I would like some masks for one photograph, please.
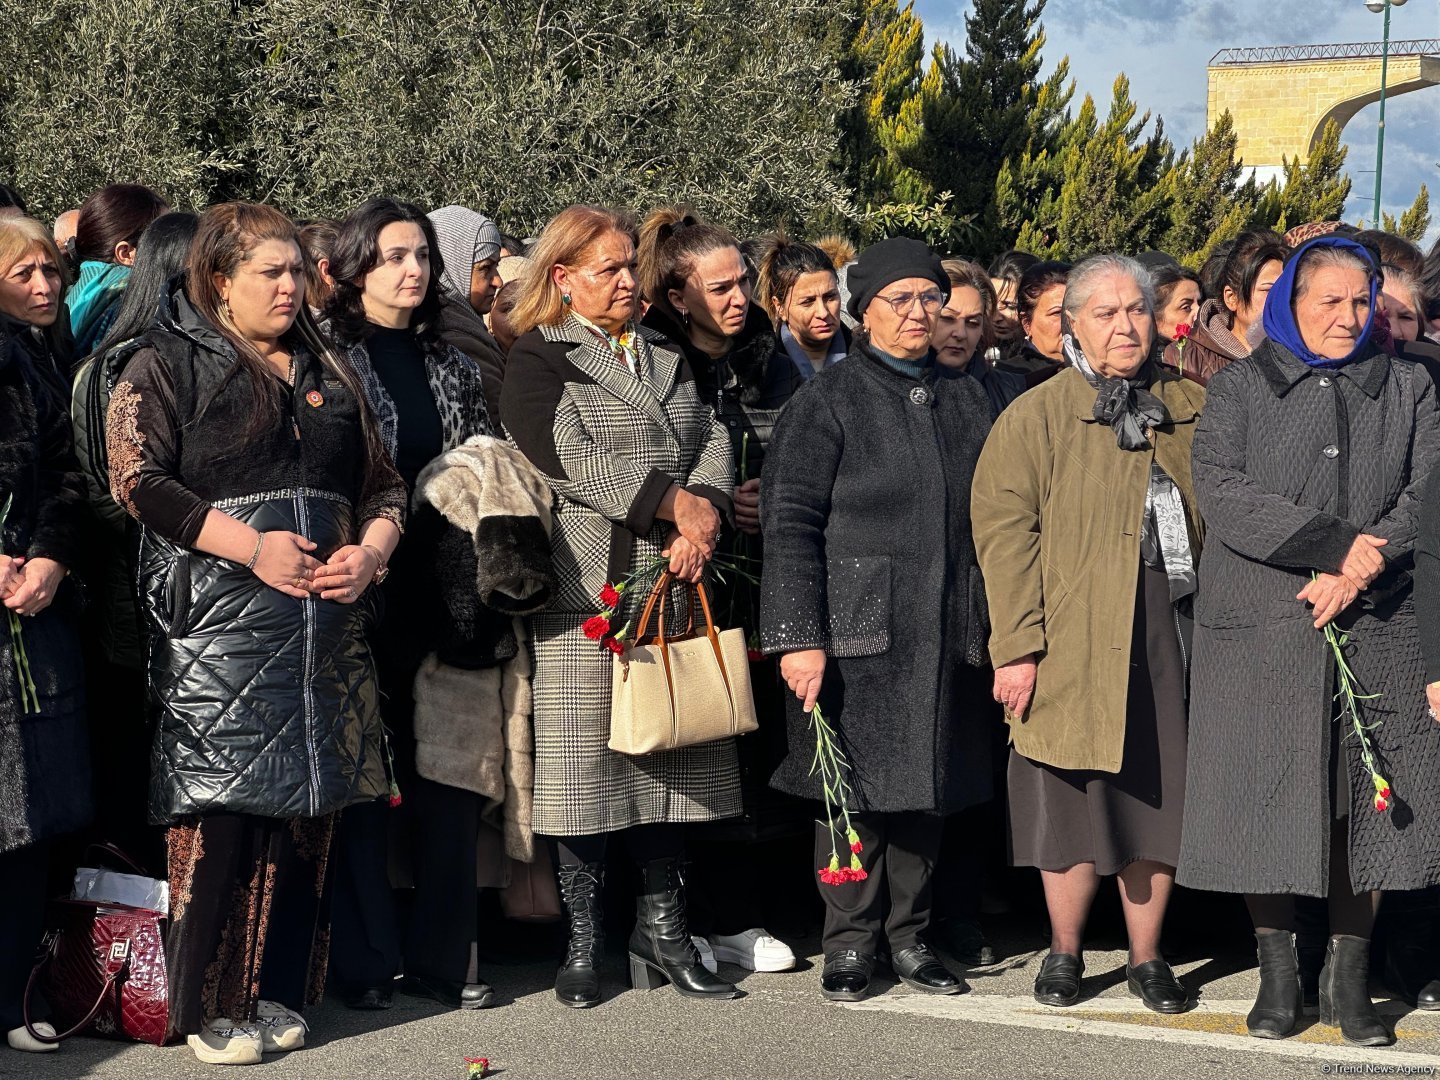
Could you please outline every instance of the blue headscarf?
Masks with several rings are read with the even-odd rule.
[[[1311,367],[1339,368],[1355,359],[1367,350],[1375,317],[1379,275],[1373,255],[1366,247],[1350,239],[1333,235],[1326,235],[1306,242],[1291,255],[1269,293],[1263,313],[1263,325],[1267,336],[1290,351]],[[1314,247],[1329,247],[1349,251],[1357,255],[1372,272],[1369,285],[1370,310],[1364,327],[1353,350],[1343,359],[1319,357],[1306,347],[1293,311],[1293,302],[1298,270],[1303,256]]]

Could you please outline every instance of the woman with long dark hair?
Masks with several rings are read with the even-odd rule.
[[[816,248],[781,240],[764,243],[759,261],[766,283],[759,302],[754,302],[754,282],[734,235],[680,207],[661,207],[642,223],[638,253],[640,285],[650,305],[641,323],[665,334],[686,356],[702,396],[728,431],[736,470],[733,500],[736,527],[748,537],[734,553],[760,559],[760,486],[766,451],[780,412],[807,378],[796,357],[808,360],[812,373],[834,363],[832,343],[847,340],[838,323],[839,281],[832,284],[828,258]],[[752,970],[786,970],[796,963],[791,948],[764,928],[765,911],[757,902],[759,880],[733,870],[740,859],[722,846],[697,857],[697,928],[716,957]],[[773,660],[753,673],[763,735],[740,741],[739,750],[747,815],[766,805],[766,781],[784,755],[782,709]],[[758,597],[750,584],[737,576],[715,591],[721,607],[758,640]],[[726,845],[729,826],[691,830],[695,846]],[[773,817],[786,828],[795,818],[783,805]],[[832,335],[820,356],[821,327],[829,327]],[[809,300],[805,326],[801,327],[801,300]],[[770,322],[783,310],[791,317],[785,322]],[[771,319],[760,305],[768,302]]]
[[[147,226],[170,209],[165,200],[150,188],[136,184],[111,184],[95,192],[82,204],[76,228],[75,253],[80,271],[67,299],[76,356],[89,355],[105,336],[118,313],[120,301],[136,256],[139,239]]]
[[[108,707],[94,715],[90,734],[97,757],[111,766],[96,773],[96,800],[106,809],[104,837],[149,867],[164,865],[160,832],[147,824],[145,776],[148,770],[149,727],[145,699],[145,625],[135,589],[139,525],[117,505],[110,491],[106,422],[110,394],[131,357],[144,346],[147,331],[171,317],[171,292],[182,277],[199,220],[195,214],[173,212],[156,219],[143,231],[115,319],[94,353],[81,362],[75,373],[70,402],[71,423],[89,508],[85,562],[80,571],[87,584],[89,601],[83,621],[87,682],[92,700],[105,700]]]
[[[374,608],[366,592],[398,544],[406,491],[386,454],[357,378],[321,339],[304,301],[304,260],[293,224],[275,209],[232,202],[205,211],[190,253],[185,288],[173,295],[173,320],[149,332],[113,391],[109,411],[109,465],[114,497],[143,526],[139,579],[153,638],[148,675],[158,718],[152,762],[150,817],[166,825],[172,905],[168,944],[172,1034],[185,1036],[199,1060],[220,1064],[254,1064],[264,1051],[302,1047],[307,1029],[299,1014],[323,989],[327,936],[321,907],[336,812],[388,790],[373,660],[363,632]]]
[[[1253,230],[1238,236],[1216,279],[1216,294],[1203,300],[1193,320],[1190,333],[1184,342],[1173,341],[1164,349],[1163,360],[1165,364],[1204,385],[1222,368],[1249,355],[1265,337],[1262,316],[1270,289],[1281,274],[1289,250],[1279,236],[1267,230]]]
[[[385,615],[372,634],[387,726],[392,734],[413,844],[415,900],[405,932],[400,933],[387,871],[388,805],[377,799],[348,808],[342,821],[334,909],[334,973],[344,1000],[356,1008],[385,1008],[403,953],[406,990],[436,999],[451,1008],[482,1008],[493,1000],[493,991],[474,968],[476,853],[482,798],[477,794],[415,774],[414,682],[423,660],[434,648],[447,615],[441,591],[439,546],[444,522],[432,509],[414,514],[384,586]],[[380,196],[362,203],[343,221],[331,249],[329,268],[334,284],[325,307],[328,328],[376,415],[383,443],[412,495],[422,468],[477,435],[492,435],[479,367],[436,329],[442,306],[442,261],[434,225],[419,207]]]
[[[1023,272],[1016,290],[1018,316],[1022,334],[996,368],[1023,375],[1031,387],[1058,373],[1066,364],[1062,349],[1062,311],[1070,264],[1056,261],[1036,262]]]

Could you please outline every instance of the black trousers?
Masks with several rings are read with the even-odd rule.
[[[400,970],[401,950],[396,897],[390,883],[388,862],[390,810],[386,800],[374,800],[345,808],[341,815],[338,828],[331,925],[331,980],[343,995],[367,988],[388,986]]]
[[[414,901],[404,940],[406,974],[421,974],[458,983],[478,982],[478,928],[477,849],[484,800],[479,794],[419,778],[410,783],[413,824],[411,839],[415,884]]]
[[[869,876],[862,882],[818,886],[826,907],[823,948],[827,955],[835,950],[852,949],[873,955],[886,943],[892,953],[915,946],[929,925],[932,901],[932,876],[943,833],[944,819],[938,815],[918,812],[852,814],[852,822],[863,844],[862,861]],[[827,865],[832,847],[832,835],[823,823],[816,826],[815,861],[816,867]],[[848,863],[848,851],[842,854],[842,866]]]
[[[402,968],[407,975],[423,975],[458,983],[478,982],[478,933],[477,848],[483,798],[474,793],[414,776],[404,784],[405,833],[415,885],[408,916],[403,918],[389,879],[388,853],[393,812],[382,799],[348,808],[343,814],[332,913],[332,978],[342,993],[387,985]]]
[[[0,880],[3,884],[3,899],[0,903],[0,1033],[23,1027],[23,997],[28,978],[35,963],[44,927],[44,917],[48,887],[48,845],[43,843],[26,845],[0,854]],[[46,1018],[48,1014],[42,1002],[37,1001],[32,1012],[36,1021]]]

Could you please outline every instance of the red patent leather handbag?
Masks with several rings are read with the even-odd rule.
[[[38,960],[27,982],[24,1003],[24,1021],[29,1034],[41,1042],[54,1043],[83,1032],[163,1046],[169,1033],[169,992],[164,941],[167,917],[158,911],[111,903],[67,899],[52,901],[47,910],[47,927]],[[31,1000],[38,988],[49,1003],[57,1036],[38,1035],[31,1019]]]

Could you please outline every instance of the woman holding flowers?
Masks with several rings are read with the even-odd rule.
[[[995,669],[994,697],[1004,705],[1012,743],[1008,775],[1011,861],[1040,869],[1051,923],[1051,945],[1035,979],[1034,996],[1041,1004],[1065,1008],[1080,1000],[1084,928],[1102,877],[1117,877],[1129,940],[1128,987],[1152,1011],[1177,1014],[1189,1007],[1189,995],[1160,954],[1160,937],[1178,855],[1186,768],[1185,659],[1199,535],[1190,478],[1190,449],[1203,391],[1150,361],[1155,328],[1149,271],[1130,258],[1104,254],[1079,263],[1067,281],[1061,342],[1067,368],[1003,412],[977,468],[973,514],[993,627],[989,649]]]
[[[1433,583],[1437,548],[1417,539],[1426,483],[1440,452],[1440,422],[1433,384],[1422,366],[1391,360],[1371,339],[1378,275],[1370,251],[1351,240],[1328,235],[1298,247],[1271,290],[1263,312],[1265,343],[1214,375],[1195,442],[1193,475],[1209,541],[1200,567],[1188,789],[1179,881],[1189,887],[1245,894],[1257,935],[1262,987],[1247,1024],[1254,1037],[1283,1038],[1293,1031],[1303,1006],[1295,946],[1295,895],[1327,898],[1331,931],[1319,987],[1322,1023],[1337,1024],[1347,1042],[1381,1046],[1394,1041],[1367,992],[1371,928],[1381,889],[1418,889],[1440,880],[1440,727],[1426,714],[1424,665],[1411,578]]]
[[[91,807],[83,680],[76,624],[79,610],[77,591],[67,578],[82,551],[83,487],[71,450],[67,392],[40,337],[61,313],[63,263],[47,228],[31,218],[11,217],[0,221],[0,777],[0,876],[7,894],[0,924],[0,1028],[11,1047],[29,1052],[55,1048],[26,1032],[21,1003],[43,929],[51,841],[88,823]],[[46,1037],[55,1035],[37,1007],[35,1030]]]
[[[798,390],[778,422],[768,453],[760,504],[765,545],[761,608],[761,647],[781,657],[781,673],[793,694],[788,717],[788,753],[770,782],[782,792],[825,802],[828,821],[817,825],[815,851],[826,908],[821,992],[829,999],[858,1000],[866,994],[874,964],[886,952],[896,976],[921,993],[954,994],[966,989],[923,942],[931,911],[931,877],[946,815],[985,801],[991,794],[987,713],[976,705],[984,641],[983,600],[970,529],[970,482],[990,423],[990,405],[978,381],[941,377],[931,343],[951,285],[939,258],[918,241],[895,237],[869,247],[849,269],[850,313],[862,322],[846,359],[821,371]]]
[[[533,830],[558,839],[560,888],[570,919],[569,946],[554,989],[560,1002],[577,1009],[599,1002],[600,894],[611,834],[621,834],[644,875],[630,947],[632,976],[663,974],[681,993],[708,998],[735,998],[740,992],[706,970],[689,935],[681,861],[684,823],[730,818],[741,810],[736,750],[731,739],[634,758],[609,749],[612,658],[647,585],[644,572],[662,560],[683,581],[699,582],[730,514],[735,472],[729,437],[697,390],[692,366],[658,333],[638,324],[634,222],[616,211],[578,204],[559,213],[544,230],[510,319],[519,335],[511,351],[501,402],[502,421],[513,441],[545,478],[557,498],[551,541],[557,591],[546,614],[532,618],[535,763]],[[592,616],[601,596],[609,616]],[[632,583],[617,596],[610,585]]]

